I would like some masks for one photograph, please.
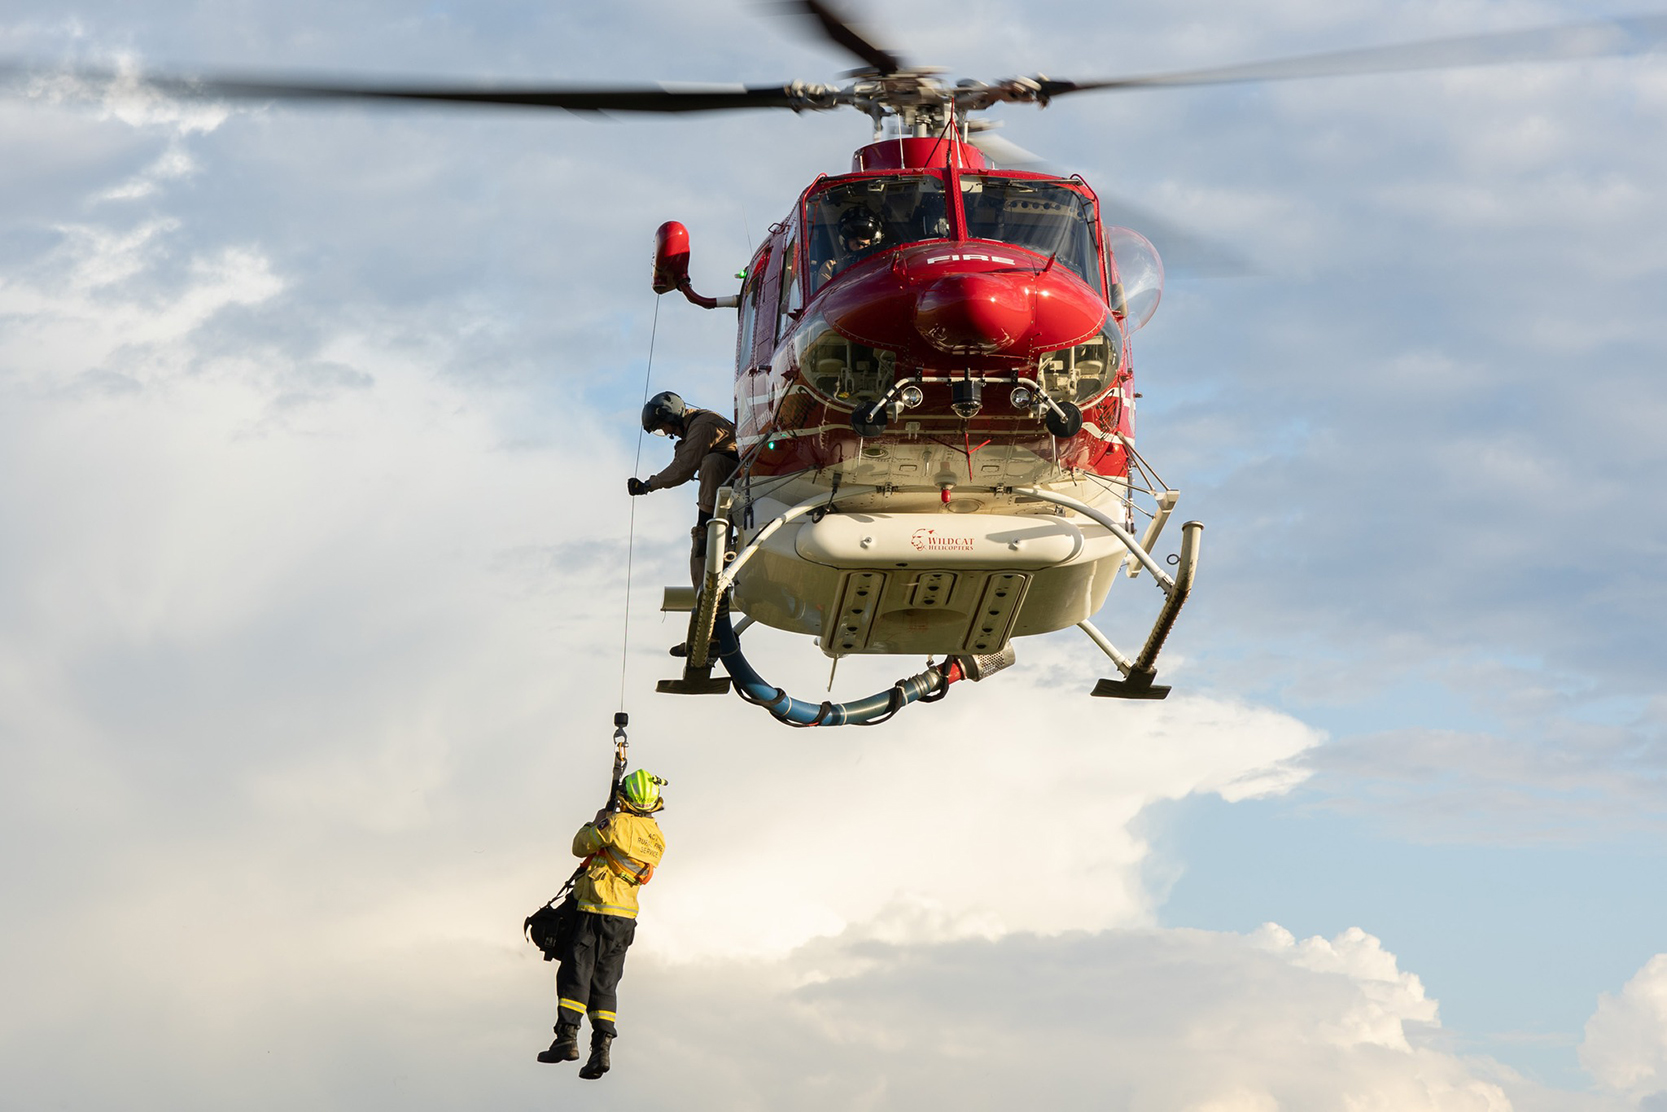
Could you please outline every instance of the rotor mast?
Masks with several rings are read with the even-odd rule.
[[[951,87],[936,75],[946,72],[942,67],[907,67],[886,74],[872,68],[850,72],[851,82],[841,87],[803,84],[792,85],[795,111],[826,110],[848,106],[862,111],[873,120],[875,141],[883,139],[886,119],[895,119],[899,137],[932,138],[943,136],[953,124],[959,141],[967,142],[970,115],[999,103],[1033,103],[1046,107],[1048,78],[1042,76],[1007,79],[994,83],[965,79]]]

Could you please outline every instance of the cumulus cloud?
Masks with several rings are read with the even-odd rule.
[[[1580,1048],[1580,1062],[1607,1088],[1639,1099],[1667,1091],[1667,954],[1659,954],[1651,958],[1616,995],[1605,993],[1600,997],[1597,1010],[1585,1026],[1585,1038]],[[1661,1097],[1654,1101],[1645,1100],[1641,1108],[1661,1104]]]
[[[220,1103],[273,1046],[294,1062],[295,1086],[263,1096],[273,1103],[378,1090],[388,1078],[342,1061],[342,1046],[409,1071],[407,1052],[376,1033],[470,1013],[486,1040],[517,1041],[541,1024],[490,1018],[519,994],[523,1019],[548,1008],[541,969],[515,936],[519,917],[565,873],[566,839],[605,783],[621,581],[618,492],[576,477],[627,469],[603,416],[573,406],[561,441],[512,442],[510,403],[441,372],[456,342],[437,328],[393,339],[370,323],[324,333],[300,364],[252,331],[243,345],[225,342],[253,314],[276,312],[293,281],[263,250],[193,242],[178,218],[79,223],[8,275],[0,297],[22,326],[5,337],[0,463],[27,481],[0,491],[4,768],[8,890],[33,910],[8,926],[8,1066],[30,1098],[98,1093],[57,1073],[72,1030],[115,1045],[160,1108]],[[1050,687],[1057,647],[1014,672],[881,730],[793,734],[729,700],[683,705],[634,697],[637,756],[673,779],[669,856],[638,957],[685,987],[728,968],[761,1007],[825,971],[786,960],[816,939],[856,933],[868,944],[905,947],[1150,923],[1153,901],[1140,876],[1147,848],[1129,826],[1149,802],[1204,791],[1236,798],[1285,790],[1296,779],[1282,764],[1319,738],[1295,719],[1231,700],[1180,697],[1165,706],[1108,707]],[[643,511],[640,573],[676,578],[680,509],[667,500]],[[644,606],[635,617],[631,692],[664,668],[668,628]],[[799,643],[793,654],[802,673],[820,665]],[[730,1068],[746,1069],[754,1053],[737,1044]],[[191,1068],[192,1046],[222,1065]]]
[[[135,337],[148,373],[135,392],[86,397],[65,388],[115,356],[84,307],[80,273],[97,271],[100,289],[135,281],[143,256],[118,268],[98,254],[58,286],[12,288],[31,307],[33,355],[5,449],[15,470],[41,477],[7,504],[8,521],[42,521],[8,550],[19,615],[13,630],[19,699],[9,709],[15,731],[50,765],[46,723],[81,717],[81,738],[94,747],[135,733],[186,760],[204,758],[236,777],[256,815],[302,817],[384,833],[423,827],[437,806],[470,807],[451,785],[465,689],[494,706],[526,702],[543,667],[563,692],[594,683],[594,672],[557,662],[606,645],[615,636],[604,599],[620,587],[617,564],[576,559],[575,545],[607,550],[618,512],[598,512],[603,492],[563,482],[607,449],[571,443],[561,452],[501,452],[491,414],[456,388],[391,361],[369,337],[338,336],[322,355],[363,381],[355,389],[322,394],[300,414],[284,403],[287,378],[257,358],[205,358],[195,340],[220,307],[281,289],[216,271],[217,286],[188,285],[167,302],[142,306],[107,297],[105,315],[175,322]],[[688,819],[672,815],[688,861],[658,888],[668,936],[686,953],[781,951],[891,909],[898,929],[940,935],[1094,928],[1151,919],[1139,872],[1146,848],[1127,827],[1147,803],[1206,790],[1232,799],[1284,790],[1299,778],[1281,767],[1319,736],[1291,718],[1231,701],[1179,698],[1166,705],[1111,708],[1041,688],[1021,669],[884,730],[796,735],[726,702],[683,714],[652,703],[642,716],[640,748],[686,791]],[[241,760],[211,750],[230,723],[203,715],[182,690],[171,690],[147,727],[126,718],[141,693],[123,673],[150,668],[158,650],[192,671],[214,658],[213,710],[255,716],[235,728],[258,740]],[[722,893],[748,890],[770,876],[772,915]],[[1038,671],[1062,654],[1081,667],[1083,649],[1042,648]],[[551,641],[528,645],[528,602]],[[642,644],[666,636],[656,617],[641,616]],[[817,659],[797,645],[778,654],[764,638],[765,658]],[[290,684],[311,683],[305,702],[284,706]],[[692,731],[697,761],[670,742]],[[497,650],[471,663],[463,653],[493,643]],[[526,513],[528,506],[561,507],[555,518]],[[605,688],[582,703],[606,707]]]
[[[728,796],[736,805],[717,813],[695,806],[666,820],[690,857],[685,867],[668,870],[656,903],[680,949],[752,950],[786,948],[888,912],[900,938],[988,935],[1015,930],[1055,931],[1150,923],[1154,908],[1139,873],[1148,848],[1129,826],[1146,804],[1195,792],[1222,791],[1317,741],[1316,735],[1291,719],[1253,708],[1189,699],[1109,717],[1076,696],[1043,699],[1018,676],[949,701],[888,732],[865,731],[858,737],[771,736],[772,725],[744,727],[738,744],[714,738],[689,782],[698,800]],[[764,883],[773,909],[768,917],[734,916],[724,906]],[[768,757],[748,759],[744,750],[766,745]]]
[[[1018,1104],[1090,1104],[1131,1109],[1315,1108],[1506,1109],[1509,1100],[1488,1073],[1421,1045],[1434,1020],[1434,1005],[1371,937],[1361,932],[1300,942],[1271,924],[1250,936],[1179,930],[1078,933],[1055,938],[1021,935],[924,947],[877,944],[859,937],[830,940],[790,956],[788,964],[811,975],[785,999],[789,1029],[761,1035],[780,1047],[812,1048],[807,1107],[1008,1107]],[[794,1083],[791,1065],[748,1079],[742,1107],[769,1107],[785,1098]]]
[[[1493,1112],[1538,1108],[1620,1108],[1539,1087],[1483,1059],[1463,1058],[1441,1048],[1434,1006],[1411,975],[1364,932],[1298,941],[1271,925],[1248,936],[1187,930],[1129,930],[916,942],[892,941],[881,924],[859,924],[775,958],[670,963],[634,950],[622,990],[621,1036],[607,1088],[593,1088],[531,1059],[549,1035],[548,969],[526,947],[437,937],[417,945],[362,922],[343,921],[324,936],[275,939],[250,955],[231,939],[188,928],[199,955],[188,971],[97,963],[114,992],[104,1014],[84,1018],[62,1000],[7,1044],[20,1049],[51,1047],[53,1030],[112,1034],[104,1061],[125,1078],[135,1107],[208,1107],[236,1092],[240,1108],[278,1108],[305,1098],[332,1108],[397,1101],[416,1109],[558,1100],[566,1107],[662,1108],[670,1095],[690,1109],[1001,1107],[1083,1103],[1137,1112],[1374,1109],[1397,1112]],[[20,1053],[8,1065],[14,1093],[96,1102],[105,1091],[96,1074],[68,1075],[54,1082]],[[166,942],[140,919],[139,942]],[[650,916],[639,935],[664,929]]]
[[[7,901],[3,1059],[15,1101],[109,1106],[159,1107],[537,1104],[566,1082],[528,1061],[549,1013],[547,970],[514,934],[519,918],[560,882],[571,825],[600,802],[619,687],[630,693],[636,758],[672,778],[668,855],[627,981],[627,1066],[590,1100],[615,1107],[862,1107],[1073,1102],[1156,1110],[1609,1108],[1446,1051],[1433,999],[1365,929],[1300,941],[1274,926],[1245,935],[1157,930],[1139,816],[1150,803],[1204,793],[1237,800],[1312,788],[1401,819],[1540,810],[1608,823],[1657,803],[1659,712],[1604,729],[1573,729],[1599,669],[1629,698],[1660,675],[1651,567],[1662,508],[1632,477],[1657,462],[1660,228],[1637,226],[1659,193],[1660,75],[1499,80],[1115,99],[1025,118],[1023,143],[1076,156],[1094,184],[1143,196],[1284,268],[1275,282],[1175,291],[1139,348],[1149,454],[1212,527],[1202,581],[1164,666],[1187,681],[1167,705],[1111,706],[1083,697],[1098,662],[1069,636],[1021,645],[1019,668],[875,731],[786,732],[734,701],[649,698],[680,630],[653,613],[645,584],[678,581],[686,507],[670,497],[640,504],[632,654],[619,662],[628,429],[649,333],[640,251],[666,215],[697,228],[699,267],[722,277],[814,172],[840,169],[863,120],[585,123],[447,115],[221,111],[51,85],[0,115],[0,139],[28,172],[8,176],[0,296],[0,820]],[[7,44],[129,34],[159,56],[442,69],[450,65],[614,80],[620,62],[596,43],[631,42],[633,75],[697,78],[686,55],[764,80],[752,15],[661,5],[534,16],[487,4],[464,16],[304,4],[185,21],[94,4],[84,25],[11,24]],[[981,76],[1163,57],[1187,63],[1405,33],[1406,11],[1297,3],[1242,12],[1081,12],[1066,52],[1018,7],[952,5],[903,13],[908,36]],[[1508,727],[1367,731],[1339,746],[1279,707],[1368,698],[1419,667],[1473,684]],[[1594,1073],[1624,1096],[1652,1069],[1648,985],[1602,1004],[1587,1043]],[[726,391],[727,320],[665,313],[656,380],[716,402]],[[774,680],[815,691],[827,665],[804,641],[755,634]],[[1513,15],[1462,7],[1419,12],[1434,33]],[[1566,637],[1578,667],[1556,674],[1524,657]],[[842,667],[840,691],[890,683],[890,665]],[[1528,691],[1565,726],[1521,732]],[[827,74],[827,53],[787,46],[796,74]],[[31,113],[91,97],[91,118]],[[666,32],[658,50],[618,19]]]

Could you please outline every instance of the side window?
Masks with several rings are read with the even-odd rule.
[[[744,372],[751,364],[755,337],[754,333],[764,270],[767,263],[767,254],[758,258],[750,270],[742,293],[738,329],[736,360],[737,371]]]
[[[788,244],[783,254],[780,291],[776,331],[776,338],[780,339],[792,325],[792,320],[788,314],[798,309],[802,304],[802,296],[799,285],[797,271],[797,240]]]

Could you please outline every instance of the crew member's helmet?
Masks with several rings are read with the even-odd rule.
[[[620,794],[629,809],[642,813],[649,813],[659,810],[663,805],[659,787],[667,782],[639,768],[624,777],[620,785]]]
[[[662,432],[661,426],[669,424],[681,430],[684,416],[688,408],[682,398],[674,392],[665,391],[655,395],[646,402],[642,409],[641,420],[642,427],[645,432]]]
[[[846,211],[841,218],[839,225],[841,241],[848,250],[863,250],[877,246],[882,238],[882,225],[879,216],[865,208],[856,207]]]

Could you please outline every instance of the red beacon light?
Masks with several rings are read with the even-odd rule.
[[[678,221],[667,221],[657,229],[652,288],[657,295],[677,290],[681,292],[689,302],[706,309],[735,308],[739,303],[738,296],[711,298],[700,295],[693,290],[688,271],[690,258],[689,231]]]

